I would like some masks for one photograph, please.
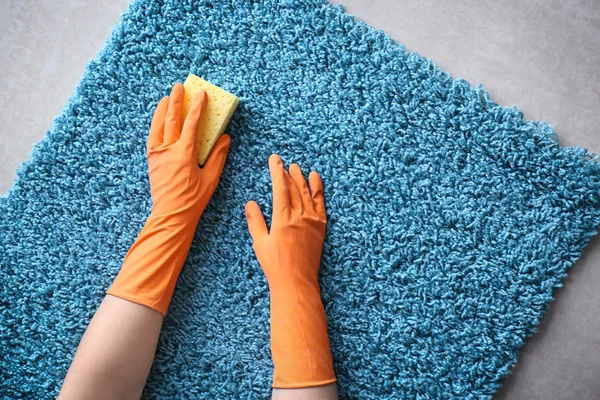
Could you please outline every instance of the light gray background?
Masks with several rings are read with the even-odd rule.
[[[438,1],[344,0],[345,9],[378,29],[382,29],[409,49],[429,58],[456,77],[464,77],[474,84],[483,83],[493,99],[502,105],[518,105],[527,118],[548,121],[558,130],[561,144],[582,146],[600,154],[600,0],[461,1],[443,0]],[[27,158],[34,142],[41,138],[79,81],[85,62],[94,57],[127,4],[127,0],[65,0],[58,2],[23,0],[0,0],[0,120],[3,124],[0,130],[0,193],[5,193],[12,183],[15,169]],[[521,359],[499,393],[496,399],[571,399],[583,400],[600,399],[600,270],[600,240],[595,238],[574,267],[541,324],[539,333],[529,340],[523,349]]]

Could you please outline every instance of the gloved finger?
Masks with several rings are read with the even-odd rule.
[[[151,150],[155,149],[161,145],[163,141],[164,128],[165,122],[165,117],[167,112],[169,101],[169,97],[167,96],[161,99],[157,106],[152,119],[150,131],[147,142],[147,148]]]
[[[181,133],[181,121],[184,92],[184,86],[180,83],[176,83],[171,92],[168,110],[166,115],[163,145],[167,146],[178,140]]]
[[[212,150],[207,161],[202,169],[202,174],[207,178],[218,182],[226,160],[230,145],[231,140],[229,135],[223,134],[217,141]],[[194,163],[196,159],[194,155]]]
[[[274,214],[281,211],[290,206],[289,192],[287,178],[287,173],[284,168],[280,157],[273,153],[269,158],[269,168],[272,182],[273,198],[273,208]]]
[[[253,201],[246,202],[245,211],[249,232],[255,244],[259,239],[268,234],[268,230],[261,210],[257,203]]]
[[[285,170],[286,179],[287,179],[290,196],[290,204],[292,209],[298,211],[303,211],[302,201],[299,190],[294,181],[290,176],[288,172]]]
[[[308,212],[314,211],[313,201],[307,184],[300,167],[296,164],[291,164],[289,168],[289,173],[295,184],[298,189],[299,193],[301,197],[304,210]]]
[[[186,142],[193,150],[194,158],[196,155],[196,148],[198,128],[201,115],[205,105],[207,96],[205,91],[201,90],[195,96],[189,111],[184,121],[180,139]]]
[[[322,221],[326,222],[326,216],[324,194],[323,186],[321,178],[317,172],[314,171],[309,174],[309,181],[311,194],[314,206],[314,209],[319,217]]]

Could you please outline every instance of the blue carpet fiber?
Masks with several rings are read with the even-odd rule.
[[[165,323],[144,398],[260,399],[269,397],[272,366],[269,345],[268,286],[252,250],[243,212],[245,201],[255,198],[270,215],[271,193],[266,159],[272,152],[323,175],[329,220],[320,276],[340,394],[342,399],[416,399],[491,398],[517,359],[520,347],[535,328],[566,274],[600,224],[600,166],[586,150],[559,147],[554,129],[544,123],[525,121],[519,109],[499,107],[483,90],[453,78],[430,62],[324,1],[133,1],[101,52],[90,62],[76,91],[22,168],[10,193],[0,200],[0,350],[0,396],[51,399],[56,395],[80,339],[151,209],[144,145],[155,106],[175,82],[184,80],[190,71],[238,95],[242,101],[229,126],[233,144],[220,185],[201,220]]]

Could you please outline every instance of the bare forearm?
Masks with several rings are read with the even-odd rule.
[[[143,389],[152,364],[164,316],[153,309],[112,296],[107,295],[89,325],[81,341],[58,398],[62,400],[73,399],[139,399]]]
[[[314,399],[323,400],[338,400],[337,388],[336,383],[326,385],[315,387],[295,389],[273,389],[272,396],[272,400],[316,400]]]

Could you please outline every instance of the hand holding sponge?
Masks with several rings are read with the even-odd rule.
[[[238,102],[236,97],[190,74],[186,82],[188,89],[179,83],[174,86],[170,96],[164,97],[158,104],[152,122],[147,144],[147,155],[150,185],[153,207],[144,227],[124,259],[121,270],[107,293],[152,308],[165,315],[171,300],[177,279],[187,256],[200,216],[208,203],[219,181],[229,149],[230,139],[228,135],[221,135]],[[198,162],[204,164],[204,168],[199,168]]]

